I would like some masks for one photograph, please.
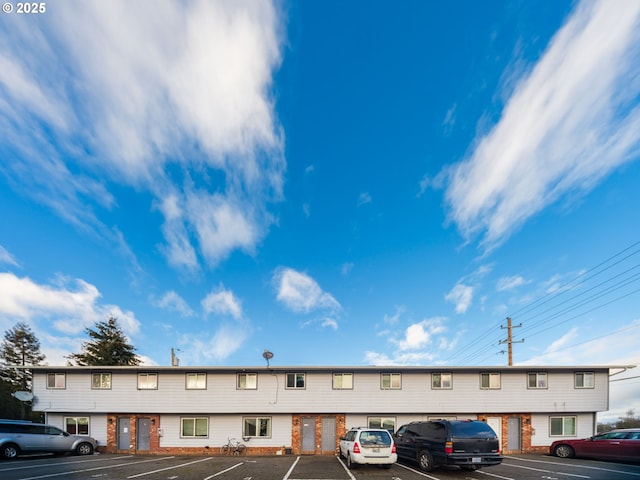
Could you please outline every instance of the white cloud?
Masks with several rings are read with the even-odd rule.
[[[231,290],[226,290],[222,285],[219,288],[212,291],[203,299],[201,303],[204,310],[207,314],[212,313],[223,315],[229,315],[236,319],[242,318],[242,310],[241,303]]]
[[[221,362],[240,349],[248,337],[249,333],[249,328],[245,325],[234,324],[223,324],[210,339],[205,333],[198,335],[187,335],[181,338],[180,344],[184,346],[181,359],[185,365],[200,365],[215,362]]]
[[[567,196],[575,197],[592,189],[617,167],[637,158],[640,145],[640,107],[636,102],[640,88],[640,30],[637,26],[640,18],[640,3],[634,0],[617,2],[615,9],[606,1],[582,1],[567,22],[555,36],[539,62],[526,76],[520,79],[494,128],[478,141],[471,155],[451,169],[446,194],[450,217],[467,239],[480,233],[485,247],[491,248],[502,242],[529,218],[549,205]]]
[[[212,266],[223,260],[236,248],[251,253],[274,220],[267,210],[270,203],[281,199],[285,168],[283,131],[276,117],[271,89],[274,74],[281,62],[282,28],[277,2],[177,2],[68,1],[35,22],[17,20],[4,25],[7,40],[0,49],[0,123],[3,134],[2,150],[16,161],[0,163],[0,172],[15,178],[16,188],[52,209],[65,220],[110,240],[110,230],[99,217],[104,209],[121,208],[106,187],[110,183],[152,194],[164,220],[161,230],[166,240],[162,249],[171,265],[191,271],[198,270],[198,252]],[[27,172],[42,172],[37,177]]]
[[[497,281],[496,290],[499,291],[504,291],[511,290],[525,284],[526,283],[523,277],[515,275],[517,276],[510,276],[502,277]]]
[[[420,322],[412,324],[405,330],[403,339],[393,339],[389,340],[396,345],[401,351],[412,350],[419,350],[433,343],[434,336],[444,333],[446,329],[443,324],[443,319],[439,317],[427,319]]]
[[[474,288],[470,286],[459,283],[454,286],[450,292],[445,295],[445,300],[455,304],[455,309],[456,313],[462,314],[466,312],[470,306],[473,298]]]
[[[393,325],[397,323],[400,319],[401,315],[405,312],[406,308],[403,306],[397,306],[396,309],[395,313],[391,316],[385,314],[383,318],[384,323],[387,324]]]
[[[19,267],[19,265],[17,261],[12,254],[3,247],[0,244],[0,264],[7,264],[15,267]]]
[[[338,328],[338,323],[335,319],[328,317],[326,317],[322,320],[321,325],[323,327],[327,327],[337,331]]]
[[[299,313],[307,313],[318,310],[323,310],[338,311],[342,308],[335,298],[330,294],[322,290],[315,280],[306,274],[297,271],[290,268],[280,268],[274,274],[273,280],[277,290],[277,300],[294,312]]]
[[[366,351],[364,355],[364,360],[371,365],[384,366],[415,365],[422,365],[431,363],[436,355],[426,352],[404,352],[393,356],[392,358],[385,354],[372,351]]]
[[[183,317],[190,317],[195,315],[195,313],[189,306],[185,300],[179,295],[175,291],[171,290],[166,292],[160,299],[153,301],[154,305],[163,309],[179,313]]]
[[[359,195],[357,205],[360,206],[367,204],[372,202],[372,198],[368,192],[364,192]]]
[[[347,262],[341,265],[340,272],[342,275],[348,275],[353,269],[355,265],[353,262]]]

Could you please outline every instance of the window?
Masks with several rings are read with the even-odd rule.
[[[353,373],[333,373],[333,389],[353,389]]]
[[[238,383],[237,384],[237,389],[257,389],[257,374],[253,373],[239,373],[237,379]]]
[[[500,373],[481,373],[481,389],[501,389],[501,380]]]
[[[65,429],[68,433],[76,435],[89,435],[89,417],[65,417]]]
[[[396,421],[395,417],[368,417],[368,428],[379,428],[388,430],[392,435],[395,431],[395,427]]]
[[[401,389],[401,373],[381,373],[381,389]]]
[[[205,417],[200,417],[192,418],[186,417],[181,419],[181,437],[192,438],[197,438],[208,437],[208,423],[209,419]]]
[[[243,420],[243,437],[271,437],[271,417],[245,417]]]
[[[286,373],[286,389],[305,389],[306,385],[305,378],[305,373]]]
[[[532,372],[528,374],[528,389],[547,389],[547,373],[543,372]]]
[[[66,375],[63,373],[48,373],[47,376],[47,389],[66,389]]]
[[[157,373],[138,373],[138,389],[142,390],[145,389],[157,389]]]
[[[206,389],[206,373],[186,373],[186,389]]]
[[[452,389],[452,373],[432,373],[432,389]]]
[[[92,373],[92,384],[91,389],[111,389],[111,373]]]
[[[593,372],[575,372],[575,388],[594,388],[595,378]]]
[[[568,416],[566,417],[550,417],[550,436],[576,436],[576,416]]]

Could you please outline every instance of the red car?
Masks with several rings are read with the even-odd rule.
[[[550,447],[550,454],[563,458],[584,457],[603,459],[607,460],[640,461],[640,428],[634,428],[632,429],[617,429],[585,439],[564,439],[553,442]]]

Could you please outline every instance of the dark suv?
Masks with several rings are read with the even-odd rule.
[[[481,467],[500,464],[502,460],[500,454],[498,438],[492,428],[484,422],[473,420],[441,420],[433,421],[414,422],[401,426],[394,435],[398,457],[405,459],[417,461],[421,470],[430,471],[439,466],[446,465],[456,465],[466,470],[474,470]]]

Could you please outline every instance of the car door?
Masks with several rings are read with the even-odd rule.
[[[640,431],[636,432],[627,432],[624,438],[620,440],[620,455],[618,458],[625,460],[632,460],[637,461],[640,457]]]
[[[74,438],[67,433],[63,431],[58,428],[50,426],[45,427],[46,436],[46,440],[47,450],[53,452],[67,452],[71,450]]]
[[[595,458],[610,459],[620,458],[621,440],[625,437],[625,432],[609,432],[594,437],[589,441],[583,443],[582,448],[582,455]]]
[[[27,452],[41,452],[46,451],[46,442],[45,427],[42,425],[18,425],[16,428],[16,439],[22,451]]]

